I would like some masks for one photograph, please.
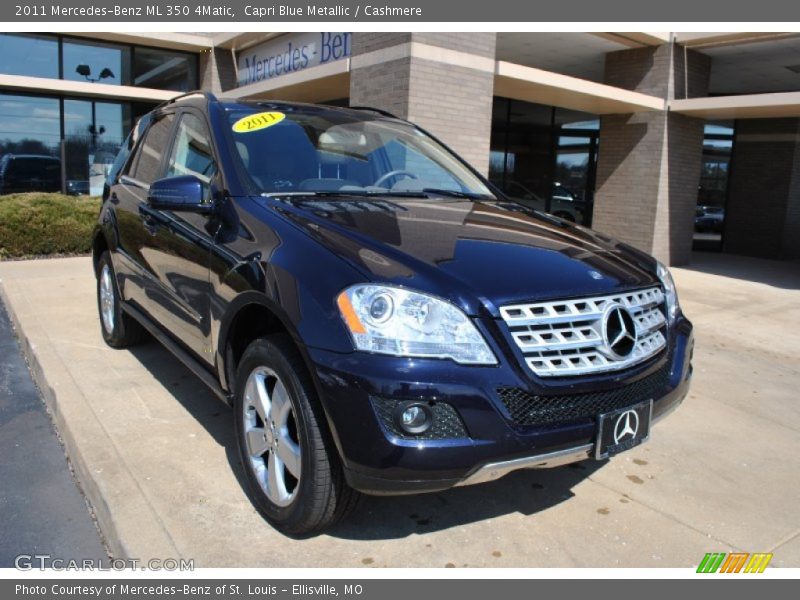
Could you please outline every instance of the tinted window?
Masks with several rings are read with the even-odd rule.
[[[181,119],[168,165],[167,176],[195,175],[207,184],[217,171],[210,143],[210,136],[204,122],[193,114],[185,114]]]
[[[130,77],[129,68],[130,60],[128,47],[89,41],[65,41],[63,43],[63,77],[68,80],[98,82],[106,84],[119,85],[128,84]]]
[[[0,34],[0,73],[4,74],[54,78],[59,78],[58,59],[58,43],[57,38],[43,35],[25,34],[5,34]]]
[[[133,71],[133,85],[143,87],[179,91],[189,91],[197,88],[197,60],[195,56],[177,52],[151,48],[136,47],[134,52]]]
[[[137,157],[132,169],[132,176],[141,183],[149,184],[159,178],[159,170],[164,149],[168,147],[169,135],[175,115],[170,114],[159,119],[147,131],[138,151]]]
[[[58,156],[60,140],[60,111],[58,98],[17,95],[0,93],[0,154],[29,154]]]
[[[53,159],[45,157],[17,157],[11,163],[7,176],[25,180],[35,179],[46,180],[49,182],[58,181],[60,178],[60,163],[57,159]]]

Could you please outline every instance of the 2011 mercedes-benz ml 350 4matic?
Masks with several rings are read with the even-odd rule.
[[[687,393],[691,373],[692,325],[682,314],[669,270],[648,255],[588,229],[514,203],[434,137],[410,123],[375,109],[350,109],[292,103],[227,101],[199,91],[166,103],[139,121],[110,172],[93,244],[102,335],[111,347],[128,347],[149,331],[233,407],[236,437],[252,501],[269,521],[286,533],[300,535],[322,530],[349,512],[360,493],[405,495],[494,480],[513,470],[606,458],[648,439],[652,424],[678,406]]]

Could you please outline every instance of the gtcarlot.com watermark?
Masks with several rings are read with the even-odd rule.
[[[63,559],[47,554],[22,554],[15,557],[15,568],[22,571],[39,570],[72,571],[118,571],[133,570],[166,571],[194,571],[194,559],[168,558],[163,559],[155,558],[145,560],[134,558],[103,558]]]

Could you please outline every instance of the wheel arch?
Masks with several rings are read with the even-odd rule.
[[[107,239],[104,231],[99,226],[94,229],[91,246],[92,248],[92,262],[95,275],[97,271],[99,260],[103,253],[110,250],[110,246]]]
[[[231,395],[235,394],[234,377],[242,355],[249,344],[257,338],[278,333],[287,333],[303,358],[305,365],[316,385],[316,379],[311,360],[299,335],[290,318],[280,306],[265,295],[255,291],[249,291],[241,294],[232,302],[220,323],[217,346],[218,368],[222,385]]]
[[[290,337],[303,360],[304,365],[310,377],[324,414],[326,423],[340,457],[342,453],[337,431],[328,411],[320,382],[312,360],[296,328],[289,317],[282,308],[265,295],[254,291],[249,291],[241,294],[232,302],[220,326],[217,347],[218,372],[221,385],[231,400],[237,392],[234,385],[236,371],[246,347],[257,338],[278,333],[285,333]]]

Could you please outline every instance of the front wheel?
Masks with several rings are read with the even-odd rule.
[[[354,508],[359,494],[346,485],[338,456],[325,426],[325,418],[302,359],[288,336],[276,335],[254,341],[246,348],[237,371],[235,407],[236,430],[238,445],[250,496],[258,510],[278,529],[290,535],[305,535],[321,531],[341,519]]]

